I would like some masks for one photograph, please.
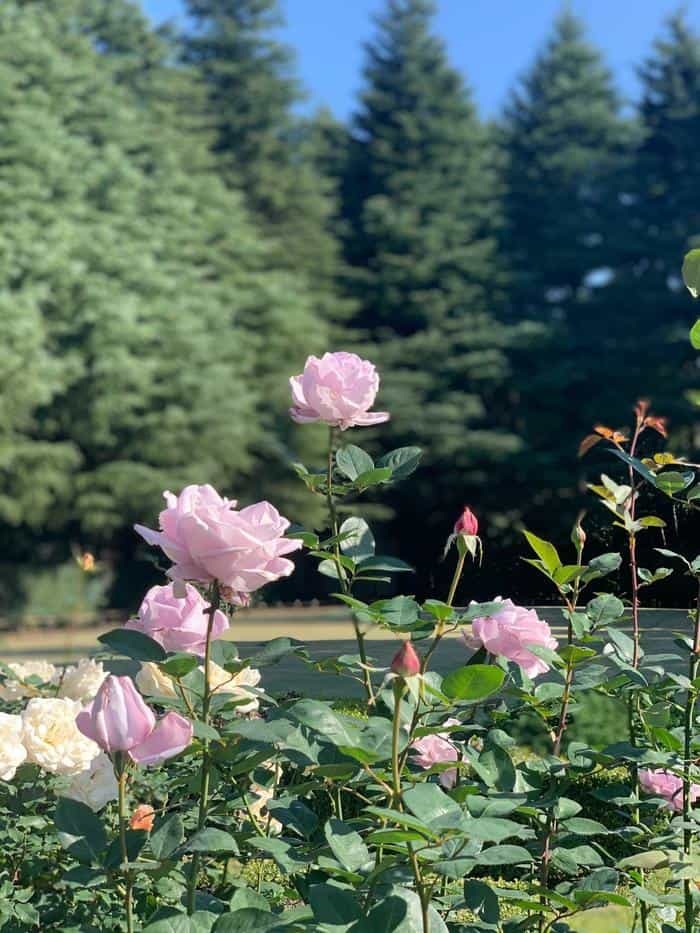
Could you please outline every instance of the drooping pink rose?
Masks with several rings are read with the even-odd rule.
[[[192,724],[180,714],[172,711],[157,720],[153,710],[145,703],[129,677],[109,675],[104,681],[93,701],[76,716],[76,725],[81,733],[96,743],[107,753],[126,752],[135,763],[146,764],[158,763],[177,754],[191,743],[193,732]]]
[[[344,430],[354,426],[367,426],[381,423],[390,419],[389,412],[369,412],[374,403],[379,386],[379,376],[373,364],[353,353],[336,352],[324,354],[320,359],[312,355],[308,357],[302,374],[290,378],[293,403],[290,413],[293,420],[299,423],[321,421]]]
[[[421,661],[411,642],[407,640],[396,653],[391,662],[390,666],[392,673],[402,677],[410,677],[419,674],[421,669]]]
[[[468,506],[465,506],[463,511],[454,526],[454,535],[461,535],[474,536],[478,535],[478,521],[476,516]]]
[[[147,593],[139,608],[138,616],[125,624],[125,628],[139,631],[158,642],[167,651],[178,652],[187,652],[202,656],[205,650],[207,629],[209,620],[208,605],[197,589],[190,584],[184,584],[185,590],[184,598],[179,598],[175,595],[173,583],[163,586],[154,586]],[[213,640],[218,639],[229,626],[226,615],[220,611],[216,611],[213,618],[211,636]]]
[[[427,770],[434,765],[459,760],[459,753],[457,747],[448,739],[448,733],[437,733],[426,735],[411,742],[412,761],[418,766]],[[444,771],[439,776],[440,783],[447,788],[451,788],[456,784],[457,776],[457,768]],[[445,721],[445,726],[458,725],[460,720],[450,718]]]
[[[548,624],[537,616],[536,612],[516,605],[509,599],[499,600],[502,608],[490,616],[475,619],[472,623],[471,636],[465,635],[465,641],[470,647],[477,648],[484,647],[490,654],[503,657],[517,664],[527,676],[533,678],[550,669],[548,663],[529,650],[528,646],[541,646],[555,650],[558,644]]]
[[[647,793],[665,798],[667,807],[677,812],[682,812],[683,806],[683,782],[681,777],[663,769],[640,769],[638,773],[640,788]],[[700,784],[692,783],[690,789],[690,800],[693,805],[700,796]]]
[[[235,501],[224,499],[209,485],[199,486],[186,486],[178,496],[165,492],[167,507],[159,516],[160,532],[136,524],[135,529],[149,544],[159,546],[174,563],[167,574],[173,579],[209,582],[216,580],[230,591],[234,601],[245,602],[245,596],[268,583],[291,574],[294,568],[293,562],[282,557],[301,548],[301,540],[283,538],[290,523],[268,502],[262,501],[237,511]]]

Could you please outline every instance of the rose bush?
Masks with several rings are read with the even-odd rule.
[[[690,512],[700,503],[697,468],[680,456],[639,446],[666,435],[665,422],[640,401],[630,433],[598,425],[581,448],[607,444],[612,469],[591,486],[621,550],[589,555],[588,534],[577,521],[566,548],[526,531],[527,559],[561,604],[561,637],[535,611],[498,596],[481,604],[470,600],[470,582],[481,558],[480,517],[466,507],[448,534],[444,559],[453,561],[450,587],[423,600],[399,591],[398,581],[413,569],[398,558],[378,553],[375,535],[359,512],[364,497],[409,478],[420,462],[420,450],[407,446],[375,458],[362,447],[339,440],[341,431],[385,421],[389,413],[372,411],[380,380],[372,364],[350,353],[309,357],[303,374],[292,378],[292,419],[329,425],[328,456],[322,470],[295,463],[297,476],[327,506],[327,528],[296,529],[266,501],[241,508],[206,484],[167,494],[157,531],[137,525],[139,535],[170,559],[169,581],[148,591],[135,619],[100,637],[97,656],[62,669],[45,662],[13,662],[0,668],[0,812],[6,849],[0,865],[0,930],[92,931],[393,933],[684,931],[700,929],[700,854],[695,851],[700,821],[700,737],[695,709],[700,683],[700,557],[674,552],[664,516]],[[291,638],[277,638],[242,658],[236,646],[236,614],[264,584],[289,575],[302,547],[347,608],[358,651],[318,660]],[[686,575],[694,593],[687,630],[661,655],[645,643],[639,616],[645,590],[674,570]],[[315,671],[331,672],[364,695],[360,709],[307,697],[271,697],[265,691],[266,667],[291,654]],[[576,716],[585,696],[592,694],[624,708],[627,727],[611,743],[576,739]],[[372,657],[371,628],[397,643],[388,668]],[[525,719],[539,729],[544,752],[526,747],[520,726]],[[439,651],[445,675],[433,670]]]

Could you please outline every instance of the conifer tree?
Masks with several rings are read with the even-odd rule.
[[[182,134],[179,147],[162,106],[155,121],[147,98],[137,98],[122,77],[122,59],[100,46],[76,12],[83,0],[2,4],[0,15],[0,320],[10,348],[0,364],[0,381],[11,404],[0,435],[2,494],[0,501],[0,532],[19,560],[39,539],[60,541],[64,555],[71,541],[109,542],[135,519],[159,508],[161,490],[191,482],[211,482],[246,501],[257,491],[262,439],[271,426],[271,386],[281,406],[286,400],[285,373],[302,365],[314,319],[300,279],[277,265],[268,241],[253,227],[239,194],[228,190],[213,172],[195,171],[196,142]],[[275,501],[287,508],[283,491]]]
[[[343,183],[345,216],[349,225],[345,251],[351,266],[351,290],[360,307],[352,322],[384,374],[382,406],[392,412],[388,443],[424,445],[428,450],[422,490],[409,501],[396,500],[404,510],[399,520],[413,526],[417,504],[434,537],[409,538],[434,560],[440,535],[444,541],[446,524],[500,459],[517,449],[517,439],[501,426],[501,406],[497,403],[509,370],[505,350],[511,334],[490,313],[501,282],[495,248],[498,206],[493,147],[458,73],[450,66],[442,43],[431,31],[432,3],[421,0],[389,0],[378,24],[378,32],[368,47],[361,106],[353,124],[351,150]]]
[[[518,403],[512,408],[526,445],[513,479],[516,496],[526,504],[524,517],[529,524],[561,523],[558,534],[570,526],[579,504],[576,478],[578,441],[607,410],[595,372],[605,336],[605,312],[600,304],[617,252],[615,221],[618,212],[613,180],[620,171],[630,138],[630,128],[620,115],[620,106],[610,73],[599,52],[588,42],[582,23],[567,9],[556,20],[552,36],[511,95],[500,133],[504,154],[504,224],[501,235],[501,252],[512,276],[504,311],[509,321],[528,321],[537,329],[534,340],[527,341],[513,352],[514,386]],[[530,487],[539,490],[535,498],[528,494]]]

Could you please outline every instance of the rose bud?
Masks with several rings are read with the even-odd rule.
[[[478,519],[468,506],[465,506],[463,511],[454,526],[454,535],[478,536]]]
[[[155,813],[153,807],[147,804],[140,804],[135,809],[131,817],[129,826],[133,830],[140,830],[149,832],[153,829]]]
[[[421,662],[419,657],[410,641],[405,641],[400,649],[395,655],[391,663],[391,671],[395,674],[403,678],[415,676],[420,673],[421,667]]]

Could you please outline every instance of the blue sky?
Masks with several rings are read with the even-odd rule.
[[[547,35],[553,19],[562,6],[562,0],[439,0],[435,28],[446,42],[451,62],[466,75],[484,116],[497,116],[515,79],[527,66]],[[309,95],[308,107],[327,105],[342,119],[353,110],[356,93],[361,84],[362,44],[372,33],[372,15],[382,8],[382,0],[281,0],[287,23],[282,37],[297,50],[298,71]],[[637,91],[636,65],[644,58],[667,16],[679,7],[679,0],[571,0],[570,6],[587,22],[591,39],[602,48],[625,96],[633,99]],[[157,21],[171,18],[182,20],[184,4],[179,0],[143,0],[144,9]],[[692,23],[700,30],[700,0],[687,0],[683,5]]]

